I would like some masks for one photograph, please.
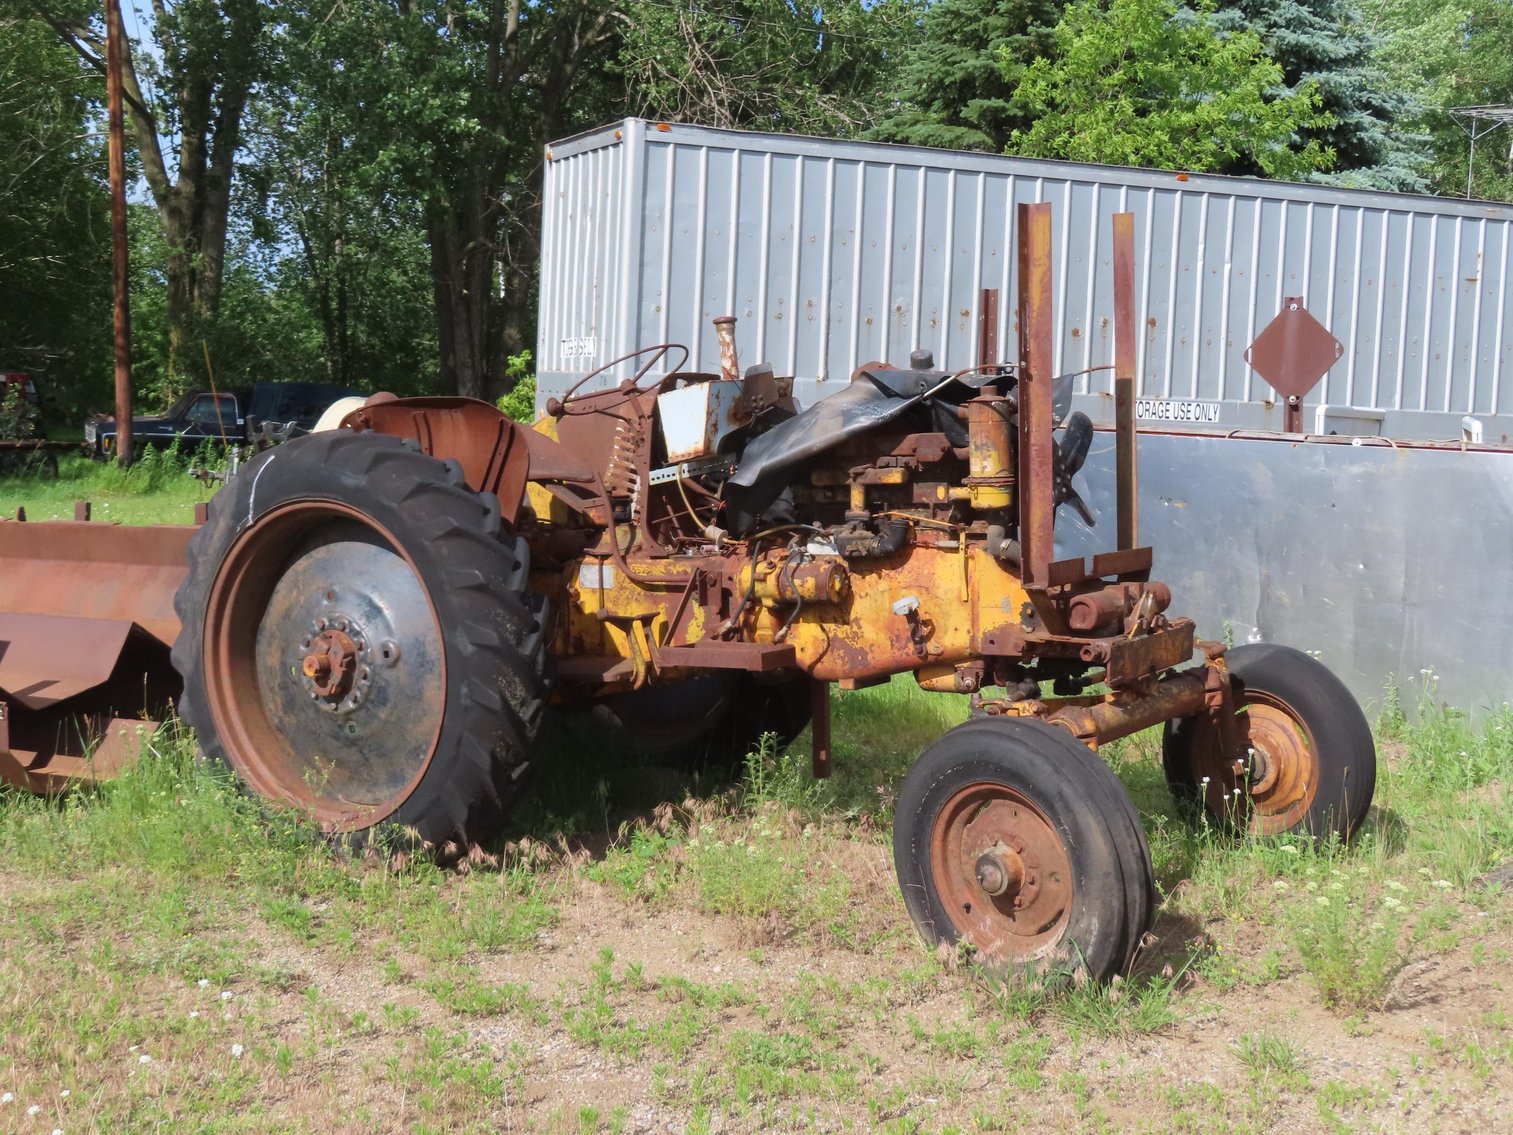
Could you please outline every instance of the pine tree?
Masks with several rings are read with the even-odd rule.
[[[904,69],[898,108],[870,135],[878,140],[1001,153],[1015,130],[1030,125],[1012,103],[1014,92],[1026,66],[1053,50],[1053,30],[1064,7],[1064,0],[933,0],[923,18],[924,38]]]
[[[1321,108],[1333,119],[1329,125],[1311,128],[1303,137],[1335,152],[1333,172],[1314,174],[1312,180],[1361,188],[1421,192],[1428,186],[1422,174],[1427,158],[1426,138],[1397,128],[1413,112],[1412,99],[1395,85],[1377,57],[1377,38],[1363,22],[1357,0],[1239,0],[1217,14],[1217,25],[1226,30],[1249,29],[1258,35],[1283,71],[1288,91],[1312,81],[1321,95]]]

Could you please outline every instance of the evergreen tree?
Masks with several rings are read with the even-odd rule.
[[[1412,100],[1392,80],[1376,56],[1378,40],[1362,20],[1357,0],[1238,0],[1217,14],[1216,25],[1228,31],[1247,29],[1256,33],[1283,70],[1285,87],[1292,92],[1308,82],[1317,85],[1321,108],[1333,121],[1307,129],[1303,137],[1335,152],[1333,171],[1313,174],[1312,180],[1361,188],[1421,192],[1428,187],[1422,172],[1427,160],[1426,139],[1397,126],[1413,112]]]
[[[1031,125],[1022,111],[1013,105],[1013,95],[1025,68],[1054,49],[1053,29],[1064,7],[1064,0],[933,0],[923,17],[924,39],[906,64],[897,108],[871,135],[878,140],[1002,153],[1014,131]]]

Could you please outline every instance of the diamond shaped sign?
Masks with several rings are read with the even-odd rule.
[[[1246,361],[1280,394],[1292,399],[1302,399],[1344,353],[1344,347],[1321,323],[1304,308],[1302,297],[1286,297],[1282,310],[1261,333],[1245,353]]]

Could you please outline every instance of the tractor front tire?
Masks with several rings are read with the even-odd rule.
[[[1082,971],[1095,982],[1128,970],[1151,920],[1154,890],[1150,858],[1135,810],[1117,776],[1093,753],[1060,727],[1014,717],[972,720],[949,731],[923,753],[904,779],[897,804],[893,839],[895,864],[905,905],[926,941],[969,950],[972,960],[1004,975],[1032,973],[1053,981]]]
[[[1301,651],[1275,644],[1259,643],[1235,647],[1226,655],[1237,715],[1237,730],[1244,743],[1243,757],[1224,752],[1217,723],[1203,714],[1168,722],[1163,739],[1163,760],[1168,783],[1177,802],[1195,810],[1201,804],[1215,821],[1260,837],[1300,832],[1318,839],[1337,837],[1348,840],[1366,817],[1374,796],[1376,757],[1374,742],[1363,712],[1344,684],[1324,665]],[[1245,767],[1237,774],[1236,759]]]

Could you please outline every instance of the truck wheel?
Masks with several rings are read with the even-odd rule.
[[[172,658],[186,685],[180,709],[208,758],[226,761],[253,792],[304,813],[329,833],[356,833],[382,825],[407,828],[430,845],[465,845],[494,835],[519,792],[546,695],[544,600],[528,587],[528,551],[523,541],[502,528],[496,498],[467,489],[457,463],[437,461],[390,436],[340,431],[301,438],[254,458],[211,502],[208,521],[189,546],[190,569],[174,604],[183,625]]]
[[[970,721],[949,731],[921,755],[902,783],[894,825],[894,860],[906,908],[927,942],[969,946],[976,960],[1001,973],[1030,972],[1057,978],[1080,970],[1099,982],[1127,969],[1149,924],[1153,902],[1152,870],[1138,818],[1120,781],[1096,755],[1060,728],[1027,719],[994,718]]]
[[[1244,644],[1227,652],[1227,661],[1236,700],[1238,729],[1244,748],[1240,756],[1224,752],[1216,723],[1205,714],[1168,722],[1163,739],[1163,759],[1168,782],[1178,803],[1202,804],[1214,819],[1261,837],[1299,831],[1319,839],[1334,835],[1349,840],[1365,817],[1373,799],[1376,771],[1375,746],[1365,717],[1348,689],[1322,663],[1299,651],[1271,643]],[[1236,758],[1249,766],[1236,771]]]

